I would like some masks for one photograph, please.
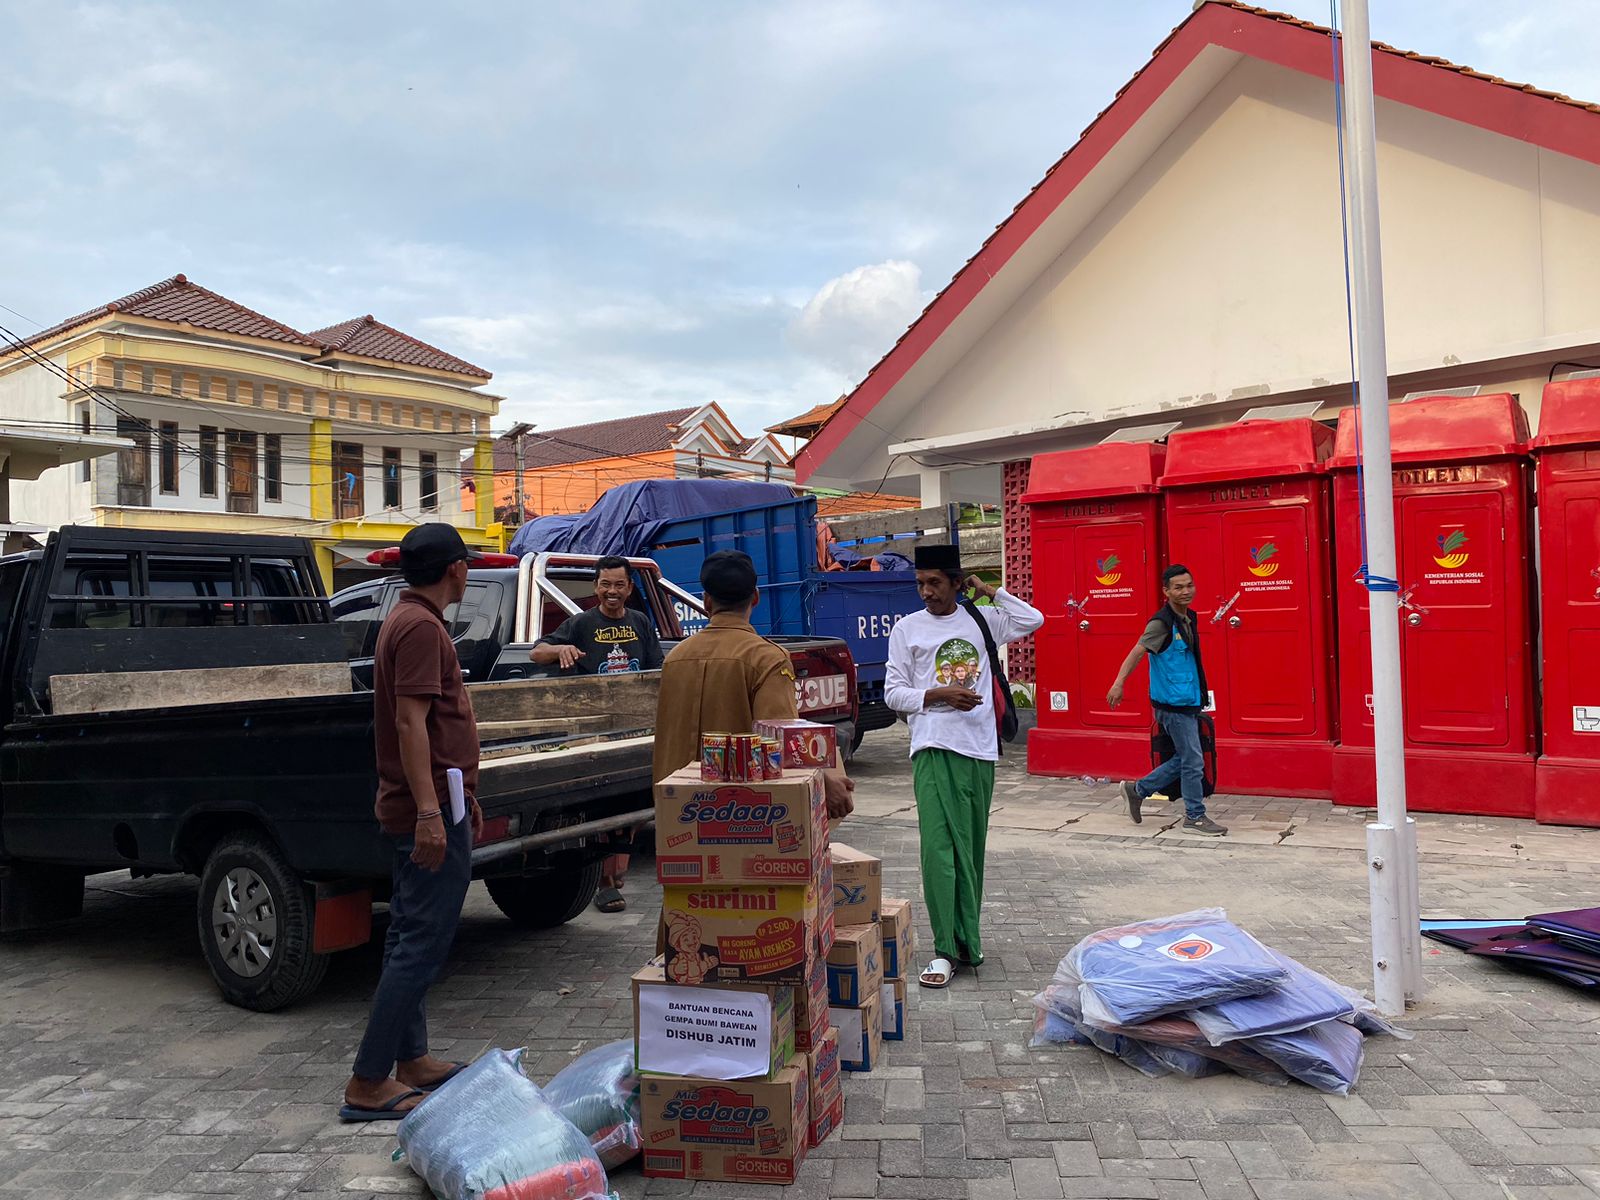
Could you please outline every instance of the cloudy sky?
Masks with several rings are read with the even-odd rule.
[[[861,376],[1191,7],[1186,0],[902,2],[803,0],[417,3],[406,0],[234,4],[0,0],[7,50],[0,82],[0,325],[26,332],[178,272],[303,330],[368,312],[489,368],[507,400],[499,427],[524,418],[545,428],[716,399],[750,429],[835,397]],[[1600,27],[1592,0],[1371,0],[1375,37],[1569,94],[1599,99]],[[1328,5],[1292,0],[1281,7],[1326,23]]]

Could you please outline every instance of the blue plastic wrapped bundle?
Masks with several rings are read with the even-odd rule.
[[[641,1150],[639,1086],[633,1040],[622,1040],[588,1051],[560,1071],[543,1090],[546,1100],[589,1137],[598,1157],[608,1171],[632,1160]]]
[[[440,1200],[602,1200],[610,1194],[606,1174],[587,1137],[548,1102],[520,1070],[521,1051],[491,1050],[432,1094],[402,1120],[396,1133],[406,1161]]]
[[[1349,990],[1272,948],[1265,948],[1268,954],[1286,970],[1287,978],[1283,984],[1259,995],[1231,999],[1192,1011],[1189,1016],[1213,1046],[1248,1037],[1294,1032],[1333,1019],[1352,1019],[1357,1011]]]
[[[1358,1078],[1364,1054],[1364,1036],[1355,1026],[1341,1020],[1332,1020],[1295,1032],[1248,1039],[1244,1044],[1277,1064],[1293,1077],[1321,1091],[1341,1095],[1347,1094]]]
[[[1259,995],[1285,983],[1289,972],[1265,946],[1227,920],[1223,909],[1211,908],[1101,930],[1083,939],[1063,960],[1056,977],[1061,982],[1080,981],[1081,1013],[1088,1024],[1101,1027],[1134,1025],[1157,1016],[1204,1007],[1240,997]]]

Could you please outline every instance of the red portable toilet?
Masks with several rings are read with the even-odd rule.
[[[1532,443],[1537,464],[1543,696],[1543,752],[1536,766],[1535,816],[1540,822],[1600,826],[1600,635],[1600,378],[1555,382],[1544,388],[1539,434]]]
[[[1332,798],[1335,727],[1330,481],[1324,463],[1333,448],[1334,430],[1309,418],[1248,420],[1222,428],[1175,433],[1169,440],[1165,473],[1162,477],[1167,560],[1188,566],[1194,575],[1204,663],[1215,709],[1219,787],[1229,792]]]
[[[1036,639],[1036,698],[1039,725],[1028,736],[1028,770],[1035,775],[1138,778],[1149,772],[1152,715],[1143,671],[1128,679],[1122,704],[1113,711],[1105,700],[1119,667],[1160,602],[1157,581],[1160,559],[1157,482],[1164,462],[1165,448],[1146,442],[1115,442],[1035,457],[1023,503],[1029,507],[1034,569],[1034,601],[1046,620]]]
[[[1531,497],[1527,418],[1514,395],[1495,394],[1472,397],[1429,397],[1390,406],[1397,568],[1402,601],[1400,636],[1408,804],[1419,811],[1526,817],[1533,816],[1535,728],[1532,640]],[[1333,458],[1336,549],[1341,745],[1335,750],[1334,797],[1339,804],[1375,805],[1368,592],[1355,577],[1362,562],[1356,410],[1341,413]]]

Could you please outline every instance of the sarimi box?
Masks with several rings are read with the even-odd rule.
[[[686,1077],[643,1076],[640,1081],[643,1174],[648,1177],[752,1183],[793,1184],[810,1142],[809,1107],[810,1085],[801,1066],[789,1066],[770,1082],[715,1082]]]
[[[823,907],[831,904],[831,894],[814,885],[670,885],[663,887],[663,912],[667,982],[694,985],[740,982],[771,984],[807,984],[816,957]]]
[[[881,927],[882,931],[884,975],[888,979],[903,979],[912,968],[912,958],[915,949],[914,928],[912,921],[912,903],[908,900],[885,897],[882,903]]]
[[[639,1072],[732,1080],[772,1077],[788,1063],[794,1052],[794,988],[731,984],[720,987],[686,987],[667,983],[662,963],[652,962],[633,975],[636,1063]]]
[[[695,766],[675,773],[655,786],[655,824],[658,880],[664,884],[699,882],[763,882],[804,883],[816,880],[827,857],[828,824],[821,772],[800,770],[776,780],[757,782],[704,782]]]
[[[834,884],[834,919],[837,927],[879,923],[883,904],[881,870],[881,860],[847,845],[835,842],[830,845]]]
[[[836,930],[834,943],[827,960],[829,1002],[834,1006],[857,1007],[876,995],[883,981],[882,955],[880,925],[872,924],[842,927]]]

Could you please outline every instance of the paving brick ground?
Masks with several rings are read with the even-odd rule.
[[[1239,827],[1272,822],[1332,832],[1295,846],[1295,835],[1209,842],[1119,824],[1105,791],[1026,778],[1009,759],[999,788],[985,911],[989,965],[943,992],[912,994],[908,1041],[891,1045],[881,1071],[846,1078],[847,1126],[807,1162],[795,1191],[802,1196],[988,1200],[1376,1197],[1567,1200],[1600,1194],[1600,1004],[1443,948],[1426,956],[1429,997],[1408,1019],[1414,1041],[1370,1040],[1359,1088],[1345,1100],[1234,1079],[1150,1080],[1090,1049],[1029,1049],[1032,996],[1075,940],[1091,929],[1135,917],[1219,903],[1266,941],[1358,987],[1367,984],[1365,887],[1356,815],[1298,802],[1222,799],[1216,815]],[[368,1196],[425,1194],[392,1152],[389,1129],[340,1126],[332,1116],[378,966],[371,949],[339,956],[321,993],[290,1012],[260,1016],[219,1003],[193,944],[193,883],[95,878],[82,921],[71,928],[0,942],[0,1196]],[[651,864],[640,863],[629,882],[630,913],[614,918],[591,912],[562,930],[534,936],[515,932],[475,887],[450,969],[430,1000],[437,1052],[467,1058],[492,1045],[530,1047],[530,1072],[543,1078],[581,1050],[629,1032],[628,976],[653,943]],[[1594,834],[1439,817],[1426,823],[1422,877],[1426,911],[1498,917],[1599,902]],[[864,815],[846,826],[851,843],[884,857],[891,891],[917,896],[916,831],[901,740],[874,734],[858,767]],[[648,1195],[749,1196],[756,1188],[650,1182],[623,1171],[612,1181],[626,1200]]]

